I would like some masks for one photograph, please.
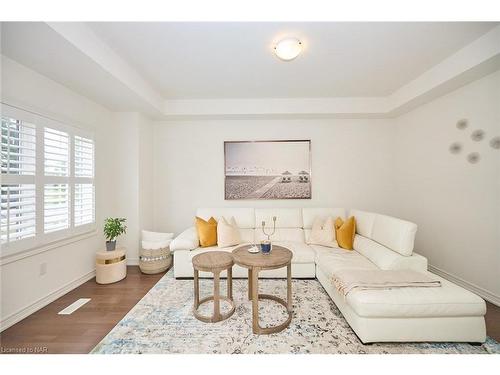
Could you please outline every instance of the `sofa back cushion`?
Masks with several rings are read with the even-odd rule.
[[[404,256],[411,256],[414,246],[414,240],[417,229],[417,225],[411,222],[388,216],[352,209],[349,216],[355,216],[357,229],[356,230],[357,234],[375,241],[384,246]]]
[[[313,225],[315,218],[318,217],[322,220],[326,220],[329,215],[335,220],[338,216],[345,220],[346,216],[346,212],[344,208],[303,208],[302,210],[303,222],[302,227],[305,229],[311,229]]]
[[[207,221],[210,217],[214,217],[218,222],[222,216],[227,219],[225,220],[230,220],[231,217],[234,217],[237,224],[239,228],[246,228],[251,229],[255,228],[255,212],[254,208],[198,208],[196,215],[197,216]]]
[[[397,258],[401,258],[401,255],[378,243],[370,239],[363,236],[357,234],[354,239],[354,244],[353,246],[355,250],[367,258],[379,268],[385,270],[391,270],[391,265],[395,262]]]
[[[255,233],[255,229],[251,228],[240,228],[240,231],[241,243],[254,243]]]
[[[304,230],[300,228],[277,228],[275,234],[271,236],[271,242],[280,241],[288,241],[305,243]],[[255,240],[258,244],[261,240],[266,240],[267,236],[262,232],[262,228],[256,228],[254,234],[255,232]],[[266,232],[273,230],[268,228]]]
[[[262,221],[265,221],[266,227],[271,228],[273,227],[273,216],[277,217],[276,224],[276,228],[302,228],[302,210],[299,208],[265,208],[261,209],[255,209],[255,228],[261,228]]]
[[[427,259],[415,253],[410,256],[403,256],[376,242],[360,235],[356,235],[354,241],[354,249],[373,263],[379,268],[383,270],[411,269],[422,272],[427,271]]]
[[[372,234],[374,221],[377,214],[369,212],[353,209],[349,210],[349,216],[354,216],[356,221],[356,233],[357,233],[365,237],[370,238]]]
[[[417,229],[417,225],[411,222],[384,215],[377,215],[374,225],[372,235],[372,239],[403,255],[408,256],[412,254],[414,246],[414,241]]]

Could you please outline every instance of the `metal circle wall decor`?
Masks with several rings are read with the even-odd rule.
[[[492,138],[489,143],[492,148],[495,149],[499,150],[500,148],[500,136],[497,136]]]
[[[462,150],[462,144],[458,142],[453,142],[449,147],[449,149],[450,153],[455,154],[459,154]]]
[[[457,129],[462,130],[466,129],[468,125],[468,120],[466,119],[460,119],[456,124]]]
[[[474,152],[467,155],[467,161],[472,164],[475,164],[479,162],[480,158],[480,157],[479,153],[475,152]]]
[[[451,143],[448,149],[451,154],[459,155],[467,150],[463,143],[457,141]],[[471,130],[470,139],[475,142],[480,142],[486,139],[487,132],[482,129]],[[477,164],[481,160],[481,156],[479,152],[469,152],[465,157],[468,162],[472,164]],[[500,136],[493,136],[489,141],[489,145],[492,149],[496,150],[500,150]],[[456,122],[456,128],[459,130],[464,130],[469,127],[469,120],[464,118],[460,119]]]
[[[484,139],[485,133],[483,130],[479,129],[474,131],[471,133],[471,139],[476,142],[481,141]]]

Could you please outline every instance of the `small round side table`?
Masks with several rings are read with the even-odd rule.
[[[99,284],[110,284],[121,280],[125,278],[127,273],[126,266],[126,252],[125,248],[119,248],[113,251],[101,251],[96,253],[96,282]]]
[[[255,254],[248,252],[249,245],[239,247],[232,251],[233,257],[235,264],[248,269],[248,297],[252,302],[252,319],[253,333],[258,334],[270,334],[279,332],[288,327],[292,319],[292,300],[291,277],[291,262],[293,255],[291,251],[281,246],[273,245],[272,251],[268,254],[257,253]],[[273,295],[263,294],[259,294],[258,288],[259,272],[262,270],[271,270],[283,267],[287,267],[287,301]],[[263,299],[273,300],[286,308],[288,318],[282,323],[276,326],[266,327],[259,326],[259,301]]]
[[[194,270],[194,300],[193,315],[199,320],[208,323],[218,322],[228,318],[235,312],[235,305],[232,296],[232,269],[234,262],[230,253],[219,251],[209,251],[193,257],[192,262]],[[204,298],[200,300],[199,289],[199,271],[211,272],[213,275],[214,290],[213,295]],[[212,316],[206,316],[202,315],[197,311],[200,305],[213,299],[214,310]],[[220,296],[220,273],[227,269],[227,297]],[[220,299],[230,302],[231,307],[230,311],[224,314],[220,313]]]

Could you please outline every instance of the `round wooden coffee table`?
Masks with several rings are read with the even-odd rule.
[[[249,281],[248,294],[248,298],[252,300],[252,307],[253,333],[258,334],[268,334],[280,332],[290,324],[292,317],[292,302],[291,279],[291,261],[293,255],[291,251],[281,246],[273,245],[271,253],[265,255],[259,252],[255,254],[247,252],[250,246],[243,246],[232,251],[234,262],[238,265],[248,269],[248,277]],[[258,275],[261,270],[269,270],[281,268],[287,266],[287,302],[276,296],[258,293]],[[288,317],[286,321],[277,326],[267,327],[262,328],[259,324],[259,311],[258,306],[259,300],[268,299],[279,303],[287,309]]]
[[[235,312],[235,305],[232,296],[232,268],[234,264],[233,259],[230,253],[221,251],[209,251],[205,253],[199,254],[193,257],[192,262],[194,270],[194,301],[193,314],[198,320],[209,323],[219,322],[230,317]],[[213,272],[214,276],[213,280],[214,286],[214,290],[213,295],[200,300],[199,291],[199,271]],[[200,305],[213,299],[214,311],[212,316],[203,316],[197,311]],[[223,270],[227,270],[227,297],[220,296],[220,274]],[[220,309],[220,299],[230,302],[231,310],[225,314],[221,314]]]

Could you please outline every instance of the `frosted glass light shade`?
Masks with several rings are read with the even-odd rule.
[[[301,53],[302,49],[302,44],[298,39],[294,38],[286,38],[277,43],[274,49],[277,56],[281,59],[285,61],[289,61],[294,59]]]

